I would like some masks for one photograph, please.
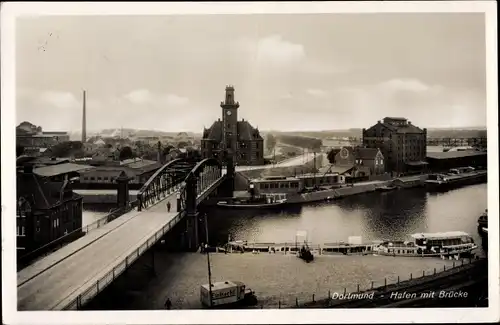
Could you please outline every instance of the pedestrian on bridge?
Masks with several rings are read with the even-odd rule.
[[[165,302],[164,307],[169,310],[170,310],[172,306],[172,304],[169,298],[167,298]]]
[[[166,205],[167,207],[167,211],[170,212],[171,206],[171,204],[169,200]]]

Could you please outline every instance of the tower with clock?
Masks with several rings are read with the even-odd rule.
[[[223,143],[229,154],[233,154],[237,152],[238,127],[238,114],[239,102],[234,101],[234,87],[231,85],[227,85],[225,91],[225,100],[221,104],[222,111],[223,137]]]
[[[239,102],[235,101],[235,89],[231,84],[225,87],[225,95],[224,100],[220,102],[222,117],[217,120],[208,128],[203,128],[203,135],[201,141],[201,153],[203,158],[213,157],[218,159],[224,164],[228,165],[233,164],[242,166],[259,165],[264,165],[263,144],[263,139],[258,129],[252,126],[250,122],[244,119],[238,121]]]

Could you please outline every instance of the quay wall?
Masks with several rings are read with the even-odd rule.
[[[453,285],[452,278],[463,282],[463,277],[467,275],[474,274],[485,277],[484,270],[487,269],[487,259],[462,259],[454,262],[451,266],[435,269],[432,272],[412,273],[405,279],[398,276],[396,281],[384,279],[382,285],[375,285],[373,281],[369,284],[357,284],[355,289],[349,288],[344,288],[343,292],[337,292],[336,294],[349,297],[348,294],[375,293],[375,299],[359,298],[336,299],[330,290],[326,298],[316,295],[312,295],[308,301],[302,301],[296,299],[294,308],[329,308],[370,307],[377,299],[389,301],[380,303],[379,306],[388,305],[394,302],[387,299],[391,293],[396,292],[415,291],[414,288],[420,288],[417,292],[424,291],[428,291],[435,287],[442,288],[443,283],[449,283],[451,288]],[[280,303],[280,307],[287,307]],[[382,299],[385,295],[386,299]]]

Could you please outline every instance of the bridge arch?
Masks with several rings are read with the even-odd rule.
[[[154,173],[141,188],[138,193],[137,196],[138,211],[145,209],[157,203],[173,192],[179,187],[189,174],[195,165],[195,163],[179,158],[168,162]]]
[[[212,158],[206,158],[196,164],[186,177],[179,194],[180,196],[180,209],[190,212],[194,212],[196,209],[196,200],[199,194],[201,194],[208,188],[218,179],[222,176],[222,165],[219,160]]]

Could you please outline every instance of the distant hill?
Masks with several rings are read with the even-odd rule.
[[[464,127],[460,128],[427,128],[428,137],[435,137],[444,138],[448,137],[453,138],[465,138],[482,137],[486,136],[486,127]],[[353,137],[360,138],[362,135],[362,128],[351,128],[353,129],[341,130],[308,131],[283,132],[275,131],[271,133],[277,134],[301,136],[317,138],[322,139],[334,137]]]

